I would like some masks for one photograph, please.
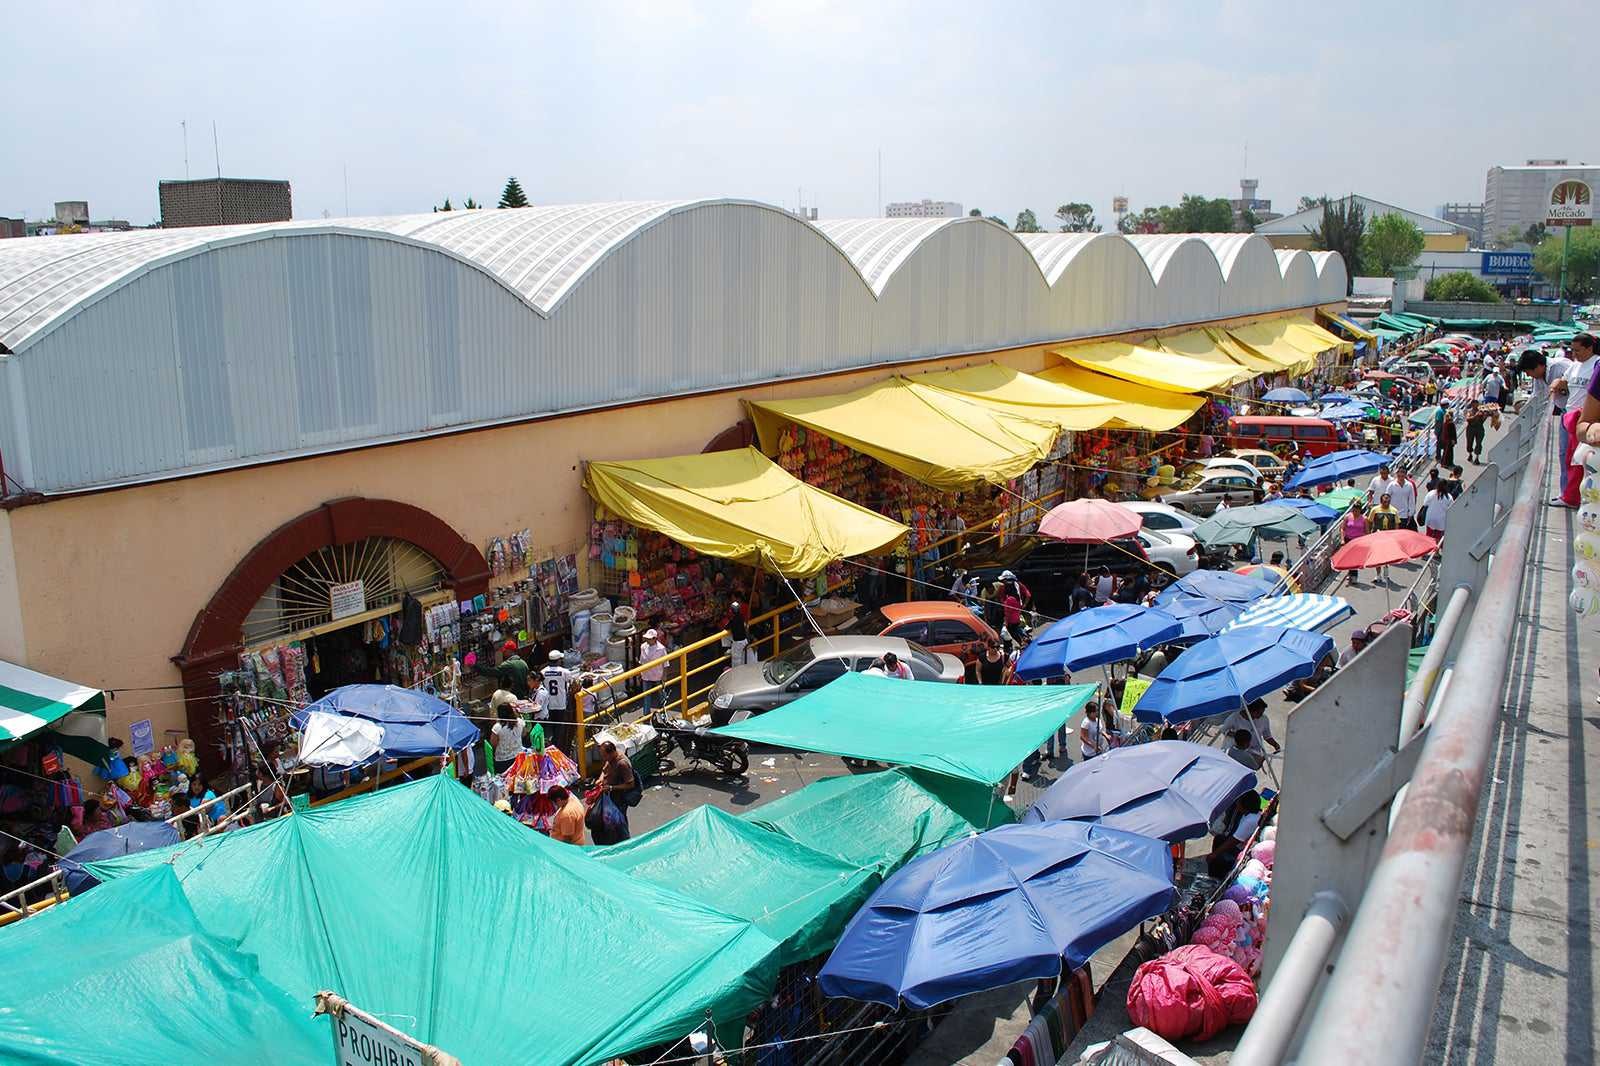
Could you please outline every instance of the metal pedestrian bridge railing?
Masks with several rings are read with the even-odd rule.
[[[1303,1066],[1411,1066],[1421,1060],[1455,920],[1458,896],[1503,696],[1519,601],[1549,462],[1551,420],[1545,402],[1530,402],[1512,422],[1480,476],[1452,506],[1438,564],[1436,592],[1417,591],[1418,602],[1435,602],[1433,637],[1408,687],[1406,676],[1413,627],[1393,625],[1291,713],[1287,731],[1271,912],[1262,969],[1263,997],[1230,1061],[1235,1066],[1273,1066],[1291,1059]]]

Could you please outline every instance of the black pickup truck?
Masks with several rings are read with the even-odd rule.
[[[1153,576],[1154,572],[1142,546],[1136,538],[1090,543],[1069,543],[1029,535],[995,551],[939,564],[935,571],[946,588],[952,583],[955,569],[961,567],[987,585],[1009,570],[1032,592],[1037,609],[1052,614],[1063,614],[1072,590],[1083,573],[1096,573],[1103,566],[1125,580],[1142,571]]]

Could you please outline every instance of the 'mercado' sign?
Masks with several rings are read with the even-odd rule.
[[[1591,187],[1584,181],[1569,179],[1557,183],[1551,191],[1545,222],[1546,226],[1585,226],[1593,224],[1594,210]]]

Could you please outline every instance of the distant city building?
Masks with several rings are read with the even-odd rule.
[[[292,217],[291,187],[288,181],[272,179],[211,178],[192,180],[163,180],[158,184],[162,227],[167,228],[287,221]]]
[[[87,227],[90,223],[90,217],[88,201],[74,201],[59,201],[54,204],[54,219],[60,226],[78,226]]]
[[[1509,229],[1523,234],[1529,227],[1543,223],[1550,191],[1560,181],[1570,179],[1583,180],[1593,187],[1600,184],[1600,167],[1581,163],[1571,164],[1565,159],[1529,160],[1524,166],[1493,166],[1487,171],[1482,229],[1485,240],[1493,241]]]
[[[80,233],[119,232],[134,228],[128,220],[118,219],[95,220],[91,218],[88,202],[81,200],[55,201],[52,218],[32,221],[16,220],[0,220],[0,237],[41,236]],[[16,231],[20,225],[21,232]]]
[[[1341,204],[1352,199],[1363,208],[1368,225],[1377,217],[1388,214],[1397,214],[1417,225],[1424,235],[1424,251],[1467,251],[1469,244],[1469,232],[1467,227],[1435,217],[1360,195],[1334,198],[1332,203]],[[1312,249],[1313,235],[1321,226],[1323,207],[1319,204],[1307,209],[1256,225],[1254,233],[1266,237],[1275,249]]]
[[[962,203],[924,199],[916,202],[898,202],[885,205],[885,218],[945,218],[962,217],[964,213]]]
[[[799,206],[791,211],[795,216],[806,221],[817,221],[818,217],[818,208],[814,207]]]
[[[1484,243],[1484,221],[1485,205],[1481,203],[1461,203],[1444,203],[1439,210],[1439,217],[1448,222],[1465,227],[1469,232],[1469,237],[1474,247]]]
[[[1243,230],[1245,221],[1244,214],[1247,210],[1253,215],[1256,223],[1271,221],[1282,217],[1281,213],[1272,212],[1272,200],[1258,198],[1256,194],[1259,186],[1259,179],[1241,178],[1240,183],[1241,197],[1229,201],[1233,211],[1234,230]]]
[[[0,217],[0,239],[11,238],[19,238],[27,235],[27,224],[23,218],[14,218]]]

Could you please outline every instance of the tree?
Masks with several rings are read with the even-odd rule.
[[[1091,205],[1079,202],[1073,202],[1060,205],[1055,214],[1060,224],[1058,229],[1062,232],[1100,232],[1101,228],[1096,219]]]
[[[1206,197],[1194,194],[1185,194],[1176,207],[1163,207],[1159,209],[1162,230],[1167,233],[1219,233],[1230,232],[1233,227],[1232,205],[1226,199]]]
[[[463,209],[468,210],[474,210],[481,209],[482,205],[469,196],[463,203]]]
[[[1042,231],[1035,214],[1031,209],[1024,209],[1018,214],[1015,225],[1012,227],[1014,232],[1023,233],[1033,233]]]
[[[1572,232],[1566,271],[1567,298],[1588,299],[1600,286],[1595,275],[1600,274],[1600,231],[1592,227],[1575,227]],[[1535,270],[1554,285],[1560,282],[1563,237],[1558,230],[1545,237],[1535,249],[1533,262]]]
[[[1525,243],[1525,233],[1513,227],[1508,227],[1500,233],[1492,237],[1488,242],[1489,248],[1497,250],[1507,250],[1519,244]]]
[[[1493,287],[1481,278],[1467,271],[1453,271],[1430,278],[1425,289],[1425,299],[1431,301],[1500,303],[1500,297]]]
[[[1299,197],[1299,199],[1296,213],[1312,210],[1321,204],[1325,198],[1306,196]]]
[[[1244,208],[1241,212],[1241,218],[1240,231],[1248,233],[1253,232],[1255,228],[1261,224],[1259,217],[1250,208]]]
[[[986,216],[987,220],[998,225],[1004,229],[1009,229],[1004,219],[994,215]]]
[[[983,212],[978,208],[971,208],[968,213],[968,217],[979,218],[983,218]]]
[[[1147,207],[1138,212],[1130,212],[1124,215],[1118,224],[1119,231],[1125,234],[1149,234],[1161,232],[1161,208]]]
[[[1390,277],[1398,269],[1410,266],[1425,247],[1425,238],[1419,227],[1397,213],[1386,213],[1375,218],[1368,227],[1360,245],[1361,262],[1369,274],[1376,277]]]
[[[453,206],[450,199],[447,196],[442,205],[436,206],[432,209],[435,213],[442,212],[449,212],[454,210]]]
[[[1333,200],[1323,195],[1319,200],[1323,213],[1317,229],[1311,231],[1313,249],[1338,252],[1343,257],[1347,279],[1347,293],[1352,289],[1353,279],[1360,274],[1360,249],[1366,226],[1365,209],[1351,196]]]
[[[1522,242],[1532,246],[1536,246],[1545,238],[1547,231],[1544,222],[1537,222],[1527,227],[1521,238]]]
[[[503,190],[498,206],[500,208],[518,208],[530,206],[527,198],[516,177],[512,176],[508,180]]]

